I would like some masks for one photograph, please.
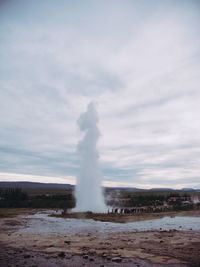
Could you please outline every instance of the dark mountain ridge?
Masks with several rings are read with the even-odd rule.
[[[0,188],[12,188],[31,189],[55,189],[60,190],[69,189],[73,189],[74,187],[74,185],[68,184],[48,183],[30,182],[26,181],[20,182],[22,181],[8,182],[1,182],[0,180]],[[200,189],[186,188],[181,189],[177,190],[172,188],[158,188],[144,189],[140,188],[122,187],[113,187],[108,189],[110,189],[110,190],[114,189],[124,191],[130,192],[149,191],[155,192],[162,191],[179,191],[190,192],[188,191],[200,192]]]
[[[74,187],[74,186],[70,184],[66,184],[48,183],[30,182],[0,182],[0,188],[13,188],[30,189],[59,189],[57,190],[64,189],[69,189]]]

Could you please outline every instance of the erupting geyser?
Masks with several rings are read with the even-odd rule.
[[[101,175],[98,162],[99,156],[97,148],[97,144],[100,134],[99,130],[97,126],[98,120],[98,115],[94,103],[89,103],[88,107],[86,112],[82,114],[78,120],[78,125],[81,131],[85,132],[85,135],[82,141],[79,142],[78,147],[78,151],[80,155],[80,172],[79,176],[77,180],[76,193],[76,211],[87,212],[85,211],[100,212],[106,212],[106,207],[103,198],[101,183]]]

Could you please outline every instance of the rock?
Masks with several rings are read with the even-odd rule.
[[[89,261],[94,261],[94,258],[89,258]]]
[[[70,245],[71,241],[66,240],[66,241],[63,242],[67,244]]]
[[[65,257],[65,253],[64,252],[60,252],[58,255],[58,257],[64,258]]]
[[[94,250],[96,249],[90,249],[89,252],[89,254],[94,255],[96,251]]]
[[[122,261],[122,258],[120,257],[116,257],[112,258],[113,263],[114,262],[118,262],[118,263]]]
[[[86,254],[84,255],[83,256],[84,259],[88,259],[88,255]]]
[[[70,255],[66,256],[66,259],[71,259],[72,257],[73,256]]]
[[[32,256],[28,254],[23,256],[25,257],[23,258],[30,258]]]

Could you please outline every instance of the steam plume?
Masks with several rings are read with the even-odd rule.
[[[76,210],[81,211],[104,212],[106,209],[103,199],[102,189],[101,184],[101,176],[98,162],[99,156],[97,149],[97,143],[100,136],[99,130],[97,126],[98,120],[98,115],[94,104],[90,103],[87,108],[86,112],[82,114],[78,120],[78,125],[81,131],[85,132],[85,135],[82,141],[79,142],[78,147],[78,151],[80,155],[80,174],[78,178],[76,189]]]

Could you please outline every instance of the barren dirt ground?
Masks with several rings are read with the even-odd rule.
[[[23,232],[19,230],[27,226],[28,220],[24,214],[7,218],[0,219],[0,267],[17,266],[45,267],[70,266],[139,266],[152,267],[157,266],[168,266],[172,267],[185,266],[200,266],[200,231],[182,231],[172,230],[166,231],[162,230],[158,231],[128,232],[106,233],[106,234],[95,232],[85,232],[68,234],[64,235],[58,234],[40,234]],[[26,214],[33,213],[35,211],[29,211],[25,210]]]

